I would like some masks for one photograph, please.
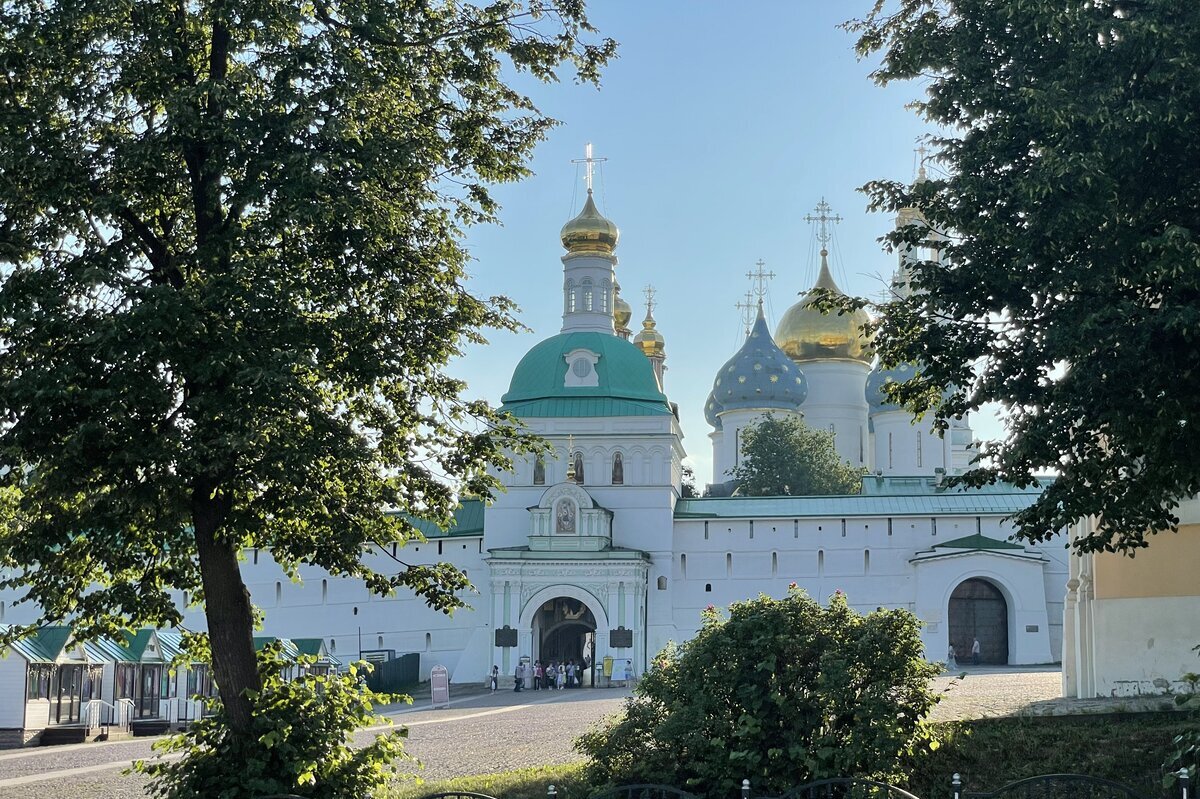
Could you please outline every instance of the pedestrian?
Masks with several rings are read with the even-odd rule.
[[[947,655],[947,667],[952,670],[957,668],[956,653],[953,644],[950,644]]]
[[[525,663],[519,660],[514,673],[514,692],[518,692],[522,691],[525,674]]]
[[[567,688],[574,688],[576,680],[576,666],[574,660],[570,659],[567,666]]]
[[[980,662],[980,654],[981,648],[980,643],[977,637],[975,637],[971,648],[972,664],[978,666]]]
[[[565,687],[566,679],[566,670],[564,664],[561,663],[558,665],[557,672],[558,687],[560,691]]]
[[[495,693],[498,688],[499,669],[498,665],[493,665],[489,676],[490,680],[491,693]]]
[[[533,686],[534,690],[540,690],[541,688],[544,675],[544,667],[540,660],[535,662],[533,681]]]
[[[633,668],[631,660],[627,659],[624,668],[624,677],[625,687],[632,687],[633,683]]]

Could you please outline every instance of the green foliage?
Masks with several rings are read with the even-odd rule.
[[[1190,673],[1183,674],[1183,680],[1188,686],[1188,692],[1174,696],[1176,704],[1186,711],[1193,722],[1191,726],[1173,738],[1170,752],[1163,764],[1163,788],[1171,788],[1177,782],[1181,770],[1186,770],[1190,781],[1195,782],[1200,764],[1200,674]],[[1200,653],[1200,644],[1193,650]]]
[[[931,724],[937,748],[922,747],[903,758],[900,769],[904,775],[901,785],[919,797],[947,797],[953,773],[960,773],[967,791],[990,791],[1017,780],[1044,774],[1076,773],[1106,779],[1125,785],[1145,797],[1162,796],[1160,764],[1171,748],[1172,738],[1192,725],[1184,714],[1172,712],[992,718]]]
[[[587,775],[595,783],[663,782],[716,798],[735,795],[743,778],[750,778],[757,792],[770,796],[809,780],[848,775],[893,778],[900,758],[927,739],[923,720],[936,701],[928,682],[940,670],[923,660],[918,621],[906,610],[879,610],[864,616],[851,609],[839,591],[825,608],[794,587],[782,600],[765,596],[731,605],[726,619],[710,606],[698,635],[680,647],[664,650],[626,703],[623,715],[578,739],[577,748],[589,758]]]
[[[895,388],[892,396],[916,411],[933,410],[938,425],[992,402],[1007,408],[1008,436],[981,448],[982,462],[962,479],[970,485],[999,480],[1028,486],[1036,472],[1057,471],[1056,483],[1014,518],[1023,539],[1041,542],[1083,516],[1104,519],[1095,532],[1074,542],[1079,551],[1136,550],[1152,532],[1175,528],[1178,498],[1200,492],[1200,456],[1189,434],[1200,422],[1200,316],[1200,226],[1195,213],[1200,154],[1200,3],[1112,0],[879,0],[871,15],[848,26],[859,34],[859,54],[881,56],[877,82],[917,80],[927,93],[914,107],[942,135],[931,138],[936,174],[911,186],[880,180],[866,186],[874,210],[916,209],[925,219],[888,237],[899,248],[936,236],[939,256],[916,265],[911,296],[881,303],[874,345],[885,364],[921,363],[921,376]]]
[[[743,429],[741,443],[742,462],[730,472],[741,494],[749,496],[768,495],[817,495],[859,493],[863,471],[841,460],[835,448],[833,434],[827,431],[810,428],[799,419],[766,414],[756,425]]]
[[[394,701],[398,698],[369,691],[354,666],[344,675],[304,676],[287,682],[279,675],[290,665],[280,658],[278,645],[265,649],[260,659],[261,690],[252,694],[253,722],[247,735],[234,735],[218,701],[215,714],[194,722],[183,732],[154,744],[160,758],[181,754],[180,760],[156,759],[135,762],[134,769],[151,776],[148,794],[159,799],[191,799],[200,795],[228,799],[257,799],[263,796],[288,793],[316,799],[375,796],[397,770],[397,762],[404,757],[402,741],[408,732],[403,728],[381,733],[363,747],[352,746],[356,729],[386,721],[373,713],[373,703]],[[316,659],[301,657],[300,666],[311,665]]]
[[[21,590],[48,623],[67,619],[81,638],[180,622],[174,591],[185,591],[206,608],[215,675],[231,724],[248,727],[245,690],[256,690],[252,608],[236,561],[244,547],[267,549],[293,579],[303,563],[363,581],[377,595],[408,588],[446,612],[462,605],[466,578],[450,566],[397,563],[376,570],[362,556],[421,538],[405,513],[447,526],[460,493],[489,496],[509,454],[541,446],[486,402],[465,398],[466,384],[443,373],[446,363],[487,330],[517,328],[508,299],[474,297],[466,284],[463,228],[496,216],[488,186],[525,177],[531,150],[553,123],[504,81],[519,72],[550,82],[564,66],[591,82],[616,46],[593,38],[581,0],[504,0],[482,6],[445,0],[201,1],[171,4],[102,0],[13,0],[0,7],[0,459],[5,465],[0,512],[0,587]]]

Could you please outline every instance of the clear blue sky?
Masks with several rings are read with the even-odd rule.
[[[497,189],[503,225],[471,229],[466,242],[473,257],[471,289],[481,295],[504,294],[517,302],[531,334],[494,333],[489,347],[474,347],[451,370],[469,381],[468,395],[498,402],[520,357],[538,341],[558,332],[562,321],[560,226],[577,212],[583,200],[582,174],[574,163],[590,140],[604,162],[595,191],[602,211],[621,228],[617,273],[623,295],[634,307],[635,332],[644,313],[641,288],[650,283],[657,289],[655,317],[666,340],[666,393],[679,406],[687,453],[701,485],[711,480],[711,448],[702,410],[717,369],[742,343],[742,324],[734,305],[750,286],[745,275],[760,257],[774,273],[767,305],[771,327],[816,277],[813,230],[803,219],[823,196],[844,219],[835,231],[833,274],[847,294],[877,295],[896,263],[877,241],[893,224],[891,217],[868,213],[860,186],[874,178],[912,179],[916,139],[929,130],[905,105],[921,93],[916,84],[879,88],[868,77],[872,64],[856,59],[853,36],[837,27],[845,20],[866,13],[872,0],[717,3],[676,0],[595,0],[590,7],[593,24],[620,43],[619,57],[604,73],[601,89],[566,82],[551,87],[523,84],[543,112],[563,122],[536,151],[531,179]],[[975,418],[977,438],[1001,434],[995,418]]]

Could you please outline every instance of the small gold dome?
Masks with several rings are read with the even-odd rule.
[[[633,338],[633,343],[640,348],[647,357],[665,357],[665,338],[656,328],[656,323],[649,309],[643,323],[643,329]]]
[[[860,309],[851,313],[839,315],[835,312],[824,314],[812,307],[813,298],[811,292],[789,309],[781,318],[774,337],[776,344],[795,362],[823,359],[850,359],[870,363],[873,357],[870,342],[862,332],[862,326],[871,320],[866,312]],[[844,296],[834,281],[828,268],[826,251],[822,249],[820,273],[814,287],[828,290]]]
[[[617,333],[622,335],[622,337],[628,339],[631,332],[629,326],[632,316],[633,310],[629,303],[620,296],[620,286],[615,284],[613,306],[614,326]]]
[[[591,189],[589,189],[584,207],[576,217],[565,224],[559,233],[563,246],[572,254],[589,254],[612,255],[619,241],[619,230],[615,224],[600,214],[594,202]]]

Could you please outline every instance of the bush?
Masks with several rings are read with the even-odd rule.
[[[373,712],[373,702],[394,701],[395,697],[371,692],[353,666],[347,675],[306,676],[285,682],[280,671],[288,665],[278,659],[278,650],[268,650],[259,657],[263,689],[252,696],[254,712],[251,735],[233,735],[218,702],[215,714],[191,724],[186,731],[154,745],[160,755],[183,753],[179,761],[138,761],[133,768],[152,777],[148,794],[159,799],[194,799],[199,796],[226,799],[250,799],[288,793],[316,799],[368,798],[379,794],[397,770],[395,762],[404,756],[401,739],[408,733],[402,728],[380,735],[361,749],[351,746],[354,731],[383,720]]]
[[[939,669],[923,660],[918,621],[909,611],[882,609],[864,616],[851,609],[839,591],[824,608],[793,585],[785,599],[765,597],[730,605],[727,619],[710,606],[697,636],[682,646],[665,648],[626,704],[623,715],[580,737],[575,746],[588,758],[587,777],[595,783],[662,782],[712,797],[735,796],[743,778],[749,777],[757,794],[775,794],[810,780],[841,776],[896,778],[899,759],[928,737],[924,719],[937,700],[928,685]]]

